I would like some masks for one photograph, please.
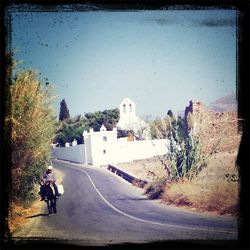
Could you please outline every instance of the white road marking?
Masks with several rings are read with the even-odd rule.
[[[106,199],[101,193],[96,186],[92,179],[87,172],[82,169],[78,169],[76,170],[80,170],[86,174],[94,188],[98,194],[101,198],[106,204],[117,212],[125,216],[135,220],[139,221],[156,225],[165,226],[183,229],[202,231],[210,232],[214,233],[218,232],[217,233],[233,234],[237,234],[237,232],[232,231],[214,230],[209,229],[205,228],[200,228],[184,226],[173,225],[171,224],[157,222],[141,219],[134,216],[128,214],[124,212],[117,208],[108,201]],[[83,166],[84,165],[80,166],[83,167]],[[75,167],[74,169],[76,169]]]

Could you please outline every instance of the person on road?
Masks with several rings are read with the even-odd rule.
[[[53,168],[50,164],[50,166],[48,166],[47,171],[44,172],[41,178],[41,180],[42,184],[46,184],[46,182],[51,181],[54,189],[55,191],[55,195],[57,199],[58,199],[60,195],[58,191],[58,188],[55,182],[56,182],[56,181],[54,173]],[[42,186],[41,187],[40,192],[42,199],[41,197],[41,201],[45,200],[47,199],[46,195]]]

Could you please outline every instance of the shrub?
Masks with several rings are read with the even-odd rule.
[[[170,152],[167,157],[174,174],[172,179],[188,178],[190,179],[197,175],[201,170],[203,168],[207,165],[207,159],[202,152],[201,147],[201,141],[199,136],[194,136],[190,133],[186,136],[185,140],[180,143],[182,144],[177,144],[177,143],[173,136],[170,136]]]
[[[146,187],[144,194],[146,194],[148,198],[153,199],[157,199],[161,198],[162,193],[163,193],[165,188],[166,180],[165,178],[157,178],[156,180],[148,184]]]
[[[26,70],[18,72],[14,77],[11,78],[8,87],[8,92],[7,105],[9,108],[6,115],[5,122],[5,130],[10,132],[10,136],[9,141],[11,149],[11,166],[12,188],[12,198],[16,199],[19,197],[25,200],[29,198],[35,181],[44,169],[44,167],[50,159],[50,145],[53,139],[55,131],[55,117],[52,105],[54,100],[53,90],[52,86],[43,85],[41,81],[39,81],[37,72],[33,70]]]

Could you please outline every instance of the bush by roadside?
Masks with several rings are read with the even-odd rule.
[[[238,169],[235,163],[237,155],[237,151],[232,152],[227,152],[215,154],[211,157],[206,168],[203,169],[196,177],[191,180],[185,179],[166,184],[162,197],[162,202],[172,204],[179,206],[184,206],[196,209],[196,210],[214,212],[220,214],[226,214],[237,215],[239,211],[239,176]]]
[[[6,55],[8,64],[6,68],[6,80],[5,93],[6,101],[4,125],[4,136],[3,141],[5,152],[9,155],[5,155],[9,160],[7,164],[10,172],[10,179],[7,186],[6,191],[8,191],[9,209],[7,216],[9,226],[14,220],[18,220],[20,214],[27,209],[30,204],[37,196],[35,186],[41,175],[50,161],[51,145],[55,132],[56,118],[53,105],[55,97],[53,87],[50,83],[46,83],[40,80],[41,77],[37,71],[30,69],[23,70],[15,68],[17,64],[13,58],[15,54],[11,52]]]
[[[185,206],[195,208],[196,210],[203,211],[216,212],[219,214],[224,215],[226,214],[237,215],[239,210],[239,187],[237,182],[230,183],[225,180],[218,180],[210,183],[204,188],[202,184],[194,180],[190,181],[185,181],[180,181],[166,185],[165,189],[162,196],[162,202],[172,204],[179,206]]]
[[[163,193],[165,188],[166,182],[165,178],[158,178],[153,181],[149,183],[146,185],[144,194],[149,198],[152,199],[160,199]]]
[[[164,203],[171,205],[179,206],[188,209],[224,215],[228,214],[237,215],[239,211],[239,176],[238,169],[235,165],[237,154],[237,150],[234,151],[218,153],[211,156],[208,162],[207,167],[202,169],[198,175],[192,179],[184,178],[178,180],[166,181],[163,175],[157,175],[161,166],[160,162],[147,160],[143,162],[135,162],[130,164],[129,166],[121,164],[119,167],[125,171],[129,170],[131,174],[137,177],[146,177],[149,169],[155,174],[153,179],[148,179],[148,184],[143,188],[145,189],[144,194],[151,199],[160,199]]]
[[[11,153],[10,159],[11,175],[11,199],[25,202],[32,198],[32,191],[35,184],[44,170],[50,159],[51,144],[55,133],[56,118],[53,105],[55,97],[53,93],[53,88],[50,84],[46,84],[39,79],[39,73],[34,70],[17,70],[13,76],[13,68],[8,77],[6,88],[6,106],[5,129],[5,141],[9,146]],[[10,62],[13,58],[11,56]]]

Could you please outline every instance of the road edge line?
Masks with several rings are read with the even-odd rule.
[[[212,230],[204,228],[200,228],[190,227],[180,226],[169,224],[164,223],[156,222],[151,221],[138,218],[128,214],[124,212],[117,208],[108,201],[106,199],[101,193],[96,186],[92,179],[87,172],[82,169],[78,169],[81,170],[86,174],[94,188],[98,194],[106,204],[119,213],[127,217],[134,219],[138,221],[144,222],[156,225],[166,226],[171,227],[183,229],[188,229],[200,231],[214,232],[230,234],[237,234],[237,232],[226,231],[222,231]]]

